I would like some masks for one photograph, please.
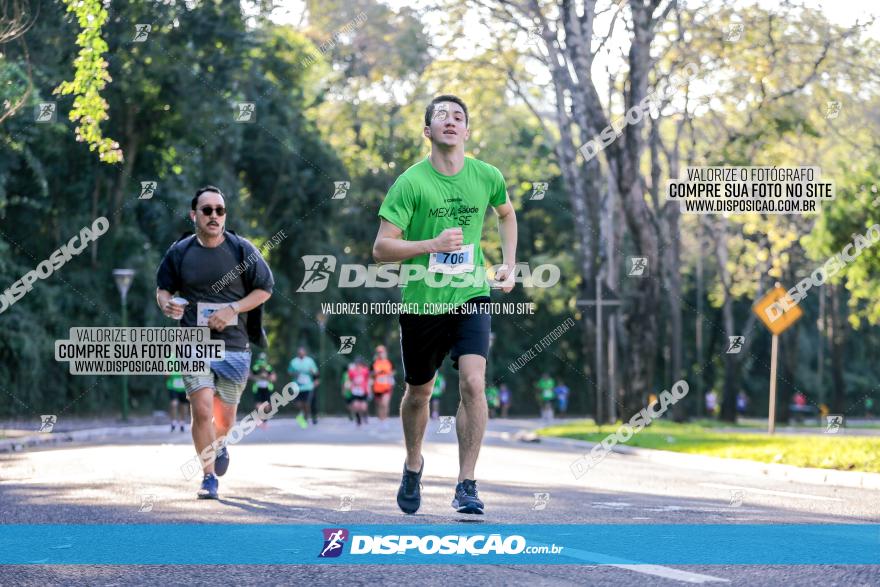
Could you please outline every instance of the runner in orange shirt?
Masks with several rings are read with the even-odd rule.
[[[380,421],[380,425],[383,429],[387,428],[387,421],[390,401],[394,386],[395,380],[394,378],[395,372],[392,364],[388,358],[387,349],[382,344],[376,347],[374,360],[371,367],[371,380],[373,393],[374,393],[377,415]]]

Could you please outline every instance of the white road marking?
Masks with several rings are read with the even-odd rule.
[[[761,494],[814,500],[824,501],[843,502],[843,499],[809,494],[789,492],[785,491],[762,489],[743,486],[738,486],[719,483],[700,483],[699,485],[703,487],[721,489],[738,489],[757,494]]]
[[[644,508],[645,511],[654,512],[673,512],[680,511],[686,508],[675,505],[664,505],[664,506]]]
[[[599,553],[579,550],[566,547],[562,552],[563,556],[577,559],[596,564],[601,564],[615,567],[634,572],[661,577],[687,583],[699,584],[717,582],[730,582],[726,579],[653,564],[639,564],[635,561],[623,559]]]
[[[630,570],[636,572],[657,576],[688,583],[700,584],[704,583],[721,582],[728,583],[729,580],[699,573],[695,573],[657,565],[613,565],[619,568]]]

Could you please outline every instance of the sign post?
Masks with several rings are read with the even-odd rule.
[[[777,379],[776,375],[778,346],[778,334],[772,334],[771,353],[770,381],[769,398],[769,406],[768,429],[769,434],[775,434],[776,408],[776,385]]]
[[[774,434],[776,417],[776,381],[778,346],[778,336],[803,316],[803,310],[789,299],[785,289],[777,282],[774,289],[759,299],[752,309],[757,316],[772,333],[770,376],[769,399],[768,434]]]

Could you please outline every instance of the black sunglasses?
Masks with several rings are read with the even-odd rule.
[[[225,207],[221,206],[214,207],[208,206],[204,206],[198,209],[206,216],[211,216],[212,212],[216,212],[217,216],[221,217],[225,215],[226,211]]]

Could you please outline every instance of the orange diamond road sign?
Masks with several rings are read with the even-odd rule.
[[[752,310],[770,331],[775,335],[780,334],[802,317],[803,313],[802,309],[791,301],[784,288],[777,286],[763,297],[753,306]]]

